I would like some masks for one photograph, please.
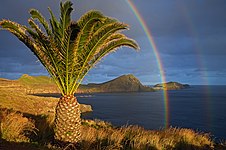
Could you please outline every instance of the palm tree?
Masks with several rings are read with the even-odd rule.
[[[80,128],[81,124],[79,104],[75,96],[74,95],[86,74],[93,67],[105,56],[120,47],[125,46],[138,49],[138,45],[134,40],[130,39],[120,32],[123,30],[128,29],[128,25],[121,23],[114,19],[104,16],[101,12],[93,10],[86,13],[76,22],[71,20],[72,4],[69,0],[60,4],[60,18],[58,21],[49,7],[50,17],[50,25],[42,15],[37,10],[33,9],[29,10],[32,18],[28,19],[29,27],[17,23],[9,20],[4,20],[0,21],[0,26],[13,34],[29,48],[44,66],[59,88],[62,95],[56,107],[56,110],[54,126],[54,136],[55,140],[64,142],[77,143],[80,139]],[[43,32],[39,26],[42,25]]]

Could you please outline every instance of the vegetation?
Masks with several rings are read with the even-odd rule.
[[[46,76],[39,76],[33,77],[26,74],[24,74],[17,80],[20,82],[26,85],[35,84],[40,84],[38,85],[42,84],[40,85],[47,84],[55,84],[53,80],[50,78]]]
[[[153,131],[154,130],[146,130],[138,126],[133,126],[113,127],[110,123],[98,120],[82,120],[82,124],[81,131],[82,133],[80,143],[76,146],[69,144],[62,148],[66,150],[72,149],[89,150],[107,150],[120,149],[143,150],[149,149],[156,150],[178,150],[183,149],[188,150],[192,150],[194,149],[199,150],[225,149],[226,147],[225,143],[216,144],[210,137],[210,135],[208,134],[196,132],[190,129],[176,128],[171,128]],[[31,150],[42,149],[49,149],[56,150],[61,149],[51,143],[50,136],[53,134],[52,125],[53,116],[49,117],[44,116],[39,118],[30,117],[29,119],[22,114],[14,111],[4,110],[0,110],[0,122],[1,126],[0,131],[1,138],[0,144],[0,148],[3,148],[5,150],[9,150],[13,147],[15,149],[25,149]],[[34,122],[36,126],[34,128]],[[4,125],[7,123],[7,126]],[[6,132],[4,131],[9,130]]]
[[[208,134],[199,133],[189,129],[171,128],[157,131],[145,130],[138,126],[126,126],[118,128],[115,128],[109,125],[109,123],[89,121],[83,121],[83,130],[89,133],[82,136],[82,140],[81,144],[83,149],[97,149],[95,150],[104,149],[121,149],[142,150],[151,149],[156,150],[160,150],[164,149],[168,150],[175,149],[213,149],[214,145],[213,141],[210,138]]]
[[[60,4],[60,18],[58,21],[49,7],[49,11],[51,16],[50,21],[50,25],[42,15],[37,10],[33,9],[30,10],[31,17],[28,21],[30,28],[9,20],[4,20],[0,21],[0,26],[13,34],[29,48],[39,60],[47,70],[57,85],[62,95],[56,107],[55,121],[54,126],[55,137],[56,141],[67,143],[68,142],[73,143],[77,143],[80,139],[81,134],[80,129],[81,122],[80,121],[80,113],[79,104],[74,94],[78,88],[88,71],[105,56],[122,46],[127,46],[138,50],[138,45],[134,40],[130,39],[120,32],[124,30],[128,29],[128,25],[119,22],[115,19],[110,18],[97,11],[91,11],[85,14],[76,22],[71,20],[72,4],[69,0]],[[45,31],[42,31],[39,25],[40,23]]]
[[[36,130],[35,127],[33,120],[23,117],[22,114],[15,112],[10,112],[10,113],[6,110],[4,111],[2,111],[0,115],[0,132],[1,138],[7,140],[7,141],[24,142],[29,142],[29,138],[26,136],[32,133],[33,132],[34,134]]]

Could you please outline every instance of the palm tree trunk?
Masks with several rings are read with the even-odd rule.
[[[71,95],[69,96],[65,96],[61,97],[56,107],[55,122],[55,126],[54,130],[55,136],[54,135],[55,140],[65,143],[77,143],[80,139],[80,129],[81,125],[80,110],[80,106],[75,96]]]

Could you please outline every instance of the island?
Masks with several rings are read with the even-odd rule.
[[[185,89],[190,87],[191,86],[187,84],[183,84],[176,82],[174,82],[170,81],[172,82],[163,83],[154,85],[153,88],[153,89],[158,90],[176,90]]]

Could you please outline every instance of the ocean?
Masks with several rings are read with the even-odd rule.
[[[179,90],[168,91],[169,103],[168,107],[169,111],[167,112],[169,117],[168,125],[173,127],[190,128],[200,132],[210,133],[212,137],[217,140],[222,139],[226,139],[226,86],[191,86],[191,88]],[[110,122],[115,126],[130,125],[138,125],[143,127],[146,129],[161,129],[165,127],[165,111],[166,109],[164,105],[163,95],[163,91],[159,91],[155,92],[149,92],[127,93],[98,93],[81,95],[77,95],[78,100],[80,103],[89,104],[93,106],[93,112],[83,114],[82,117],[88,119],[98,119]]]

